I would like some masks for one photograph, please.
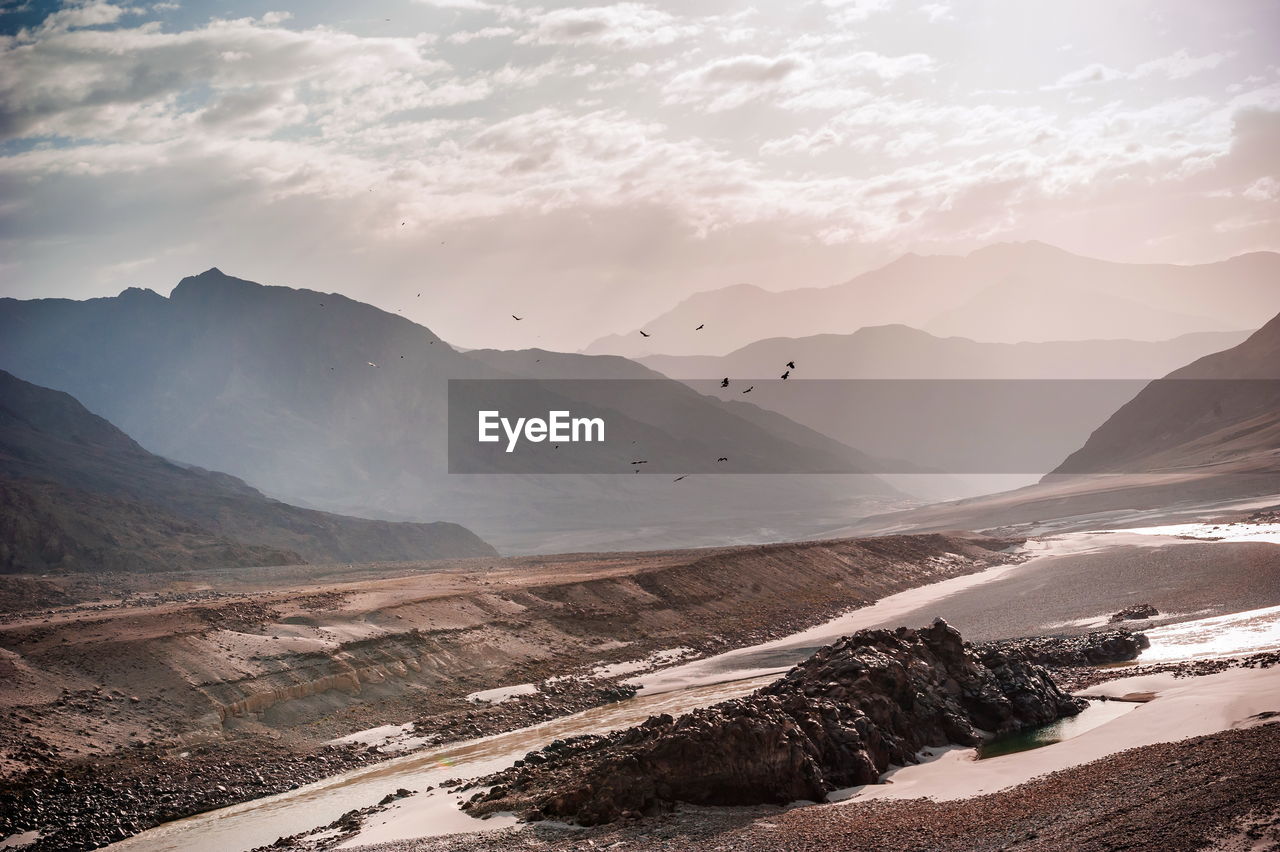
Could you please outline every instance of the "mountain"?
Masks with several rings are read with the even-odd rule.
[[[1067,529],[1097,529],[1098,525],[1153,524],[1203,516],[1202,506],[1228,508],[1252,497],[1273,500],[1280,491],[1280,316],[1275,317],[1243,342],[1227,350],[1204,356],[1148,384],[1107,418],[1075,452],[1034,485],[1007,492],[868,517],[831,533],[849,535],[1016,526],[1020,534],[1038,534]]]
[[[762,340],[724,356],[650,356],[642,362],[709,394],[737,395],[739,388],[751,382],[755,403],[878,458],[902,460],[920,470],[970,475],[966,481],[889,480],[902,489],[945,496],[965,496],[1032,482],[1058,465],[1098,424],[1136,394],[1149,381],[1199,356],[1241,343],[1247,332],[1198,333],[1160,342],[1113,340],[1006,344],[937,337],[904,325],[863,328],[852,334]],[[1020,483],[995,483],[978,475],[1024,475]],[[787,362],[798,364],[787,382],[778,379]],[[876,468],[883,473],[906,473],[908,465]],[[721,391],[718,378],[733,377],[729,388]]]
[[[1193,332],[1255,328],[1260,317],[1280,312],[1280,253],[1256,252],[1213,263],[1188,265],[1118,263],[1078,256],[1040,242],[995,244],[963,256],[906,256],[836,286],[771,292],[747,284],[699,293],[641,326],[651,337],[642,338],[637,331],[600,338],[583,351],[638,357],[650,355],[720,355],[762,339],[848,333],[864,326],[903,324],[945,336],[956,335],[980,341],[1001,342],[1109,339],[1162,340]]]
[[[89,412],[70,395],[34,385],[0,370],[0,534],[0,571],[86,570],[162,570],[239,565],[295,564],[304,561],[347,561],[406,560],[493,555],[495,551],[469,531],[452,523],[410,524],[350,518],[292,506],[269,499],[233,476],[175,464],[148,452],[106,420]]]
[[[868,470],[866,456],[773,415],[699,395],[683,385],[619,360],[569,354],[542,367],[539,354],[460,353],[423,326],[339,295],[256,284],[212,270],[182,280],[168,297],[132,288],[115,297],[85,301],[0,299],[0,367],[39,384],[69,392],[160,456],[237,475],[274,498],[334,512],[395,520],[443,519],[461,523],[500,547],[529,552],[571,548],[690,545],[801,534],[818,513],[846,512],[845,501],[900,499],[901,495],[871,475],[799,480],[778,472],[830,473]],[[536,445],[539,453],[485,456],[482,475],[450,474],[449,430],[475,427],[448,417],[450,379],[490,380],[520,406],[549,401],[605,410],[610,424],[608,447]],[[600,476],[605,470],[631,474],[638,449],[653,454],[651,469],[697,469],[726,454],[717,445],[732,446],[736,476],[704,477],[673,485],[671,476]],[[643,398],[632,399],[617,378],[624,374],[643,385]],[[598,382],[561,381],[561,376],[593,376]],[[540,372],[531,374],[517,362],[531,358]],[[545,468],[550,452],[559,467]],[[694,523],[703,516],[722,525]]]
[[[1271,470],[1280,472],[1280,316],[1276,317],[1238,346],[1199,359],[1150,384],[1116,412],[1053,472],[1060,474],[1144,472],[1190,469]]]
[[[1148,379],[1157,378],[1204,355],[1232,347],[1248,338],[1248,331],[1190,333],[1161,342],[1115,339],[1009,343],[980,342],[960,337],[942,337],[903,325],[867,326],[849,334],[827,334],[796,338],[772,338],[755,342],[722,356],[688,356],[654,355],[638,359],[642,364],[675,379],[711,379],[719,377],[775,378],[789,360],[799,364],[793,376],[804,379]]]

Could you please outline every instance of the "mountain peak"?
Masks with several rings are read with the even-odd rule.
[[[216,267],[212,267],[196,275],[184,277],[174,288],[170,294],[170,299],[178,299],[194,297],[205,298],[227,294],[235,291],[260,290],[265,289],[263,285],[254,282],[228,275]]]
[[[1028,240],[1024,241],[1008,241],[993,243],[970,252],[968,256],[972,258],[985,257],[1007,258],[1014,257],[1026,258],[1052,256],[1060,257],[1064,256],[1078,257],[1065,249],[1039,240]]]

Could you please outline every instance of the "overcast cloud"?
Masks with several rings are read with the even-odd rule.
[[[773,289],[836,283],[904,252],[964,252],[993,241],[1037,239],[1116,260],[1196,262],[1280,246],[1280,5],[1270,2],[895,3],[883,1],[744,4],[708,1],[535,6],[470,0],[375,0],[365,3],[31,3],[4,2],[0,16],[0,295],[91,297],[141,285],[165,293],[183,276],[213,266],[256,281],[339,291],[407,315],[461,345],[578,347],[606,333],[630,329],[695,291],[746,281]]]

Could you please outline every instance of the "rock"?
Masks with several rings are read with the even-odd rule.
[[[1150,604],[1145,603],[1128,607],[1117,612],[1111,615],[1109,619],[1109,623],[1114,623],[1129,620],[1137,620],[1151,618],[1160,615],[1159,609]]]
[[[890,764],[914,764],[922,747],[952,744],[975,745],[983,740],[982,731],[1003,732],[1039,725],[1080,711],[1085,702],[1062,693],[1043,669],[1015,652],[989,646],[977,650],[965,644],[958,632],[940,619],[926,630],[862,631],[823,648],[775,682],[746,697],[727,701],[674,718],[664,713],[626,731],[556,742],[542,750],[543,765],[529,761],[482,780],[494,789],[481,800],[463,805],[473,816],[505,811],[568,819],[589,825],[667,810],[679,802],[701,805],[783,804],[804,799],[823,802],[832,790],[877,781]]]
[[[980,653],[989,649],[1039,665],[1054,667],[1069,667],[1090,666],[1134,660],[1150,643],[1145,635],[1120,628],[1075,636],[1052,636],[1015,639],[984,643],[979,646]]]

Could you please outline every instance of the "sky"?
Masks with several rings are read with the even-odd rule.
[[[605,334],[630,330],[695,292],[746,282],[772,290],[836,284],[905,253],[964,253],[994,242],[1037,239],[1083,254],[1121,261],[1194,263],[1280,245],[1280,4],[1266,0],[1109,0],[907,3],[894,0],[571,4],[441,0],[143,2],[0,0],[0,296],[89,298],[140,285],[167,294],[180,278],[210,268],[264,283],[338,292],[411,317],[458,345],[576,349]]]

